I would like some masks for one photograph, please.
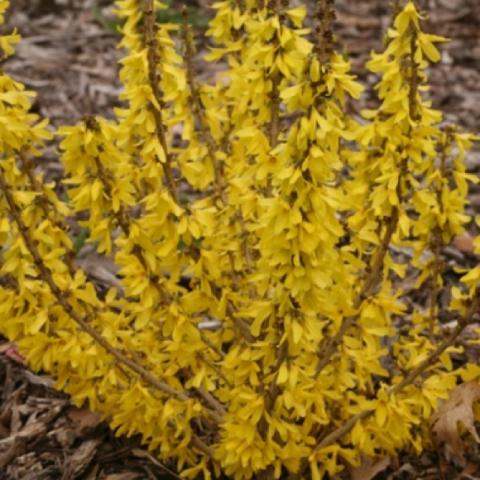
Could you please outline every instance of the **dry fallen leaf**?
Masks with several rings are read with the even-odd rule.
[[[350,469],[351,480],[371,480],[379,473],[383,471],[390,466],[391,462],[390,457],[384,457],[380,459],[373,459],[369,457],[362,457],[362,464],[358,467]]]
[[[72,406],[67,413],[68,418],[72,421],[74,428],[75,433],[79,435],[85,431],[93,429],[101,423],[101,417],[99,413],[90,411],[87,407],[77,408]]]
[[[467,232],[463,234],[455,237],[453,241],[453,245],[459,250],[464,253],[472,253],[474,249],[474,238]]]
[[[437,445],[444,445],[446,453],[451,455],[457,460],[465,465],[465,447],[459,432],[459,422],[470,432],[477,443],[480,443],[480,438],[474,425],[475,421],[473,409],[474,403],[480,399],[480,382],[476,381],[471,381],[458,386],[451,392],[450,397],[446,400],[432,417],[430,423],[431,430]]]
[[[27,365],[24,358],[18,351],[16,344],[13,342],[10,342],[0,345],[0,354],[4,355],[11,360],[15,361],[15,362],[23,365]]]

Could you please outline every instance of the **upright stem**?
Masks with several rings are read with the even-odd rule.
[[[334,0],[317,0],[317,8],[315,14],[316,23],[315,28],[314,52],[318,59],[320,65],[325,65],[329,63],[334,50],[334,41],[333,24],[336,17],[334,6]]]
[[[166,129],[163,120],[163,115],[162,110],[165,105],[162,92],[159,85],[161,79],[157,68],[159,60],[158,53],[158,42],[156,36],[156,20],[155,15],[154,0],[144,0],[144,34],[147,51],[149,82],[150,86],[158,107],[152,103],[148,105],[154,117],[156,132],[159,142],[165,153],[166,161],[162,165],[169,191],[173,199],[177,202],[177,193],[172,168],[173,160],[167,144],[166,133]]]
[[[401,8],[400,4],[400,0],[393,0],[392,2],[391,0],[391,5],[392,19],[395,19],[400,12]]]
[[[444,271],[444,263],[441,257],[441,252],[445,244],[440,226],[437,225],[433,231],[431,241],[431,249],[433,254],[431,284],[429,312],[429,325],[430,333],[433,333],[434,327],[434,321],[438,314],[439,309],[438,305],[438,301],[442,288],[442,282],[441,277]],[[445,212],[445,207],[442,194],[442,181],[448,181],[447,164],[447,151],[449,144],[453,141],[451,128],[447,127],[445,141],[440,143],[439,148],[440,157],[439,180],[435,181],[434,189],[436,198],[440,213],[441,214]]]
[[[383,264],[393,235],[397,227],[399,214],[398,208],[394,208],[391,216],[387,224],[384,236],[375,256],[373,264],[363,283],[362,288],[353,301],[353,309],[356,310],[360,308],[365,300],[369,298],[374,292],[376,287],[381,280],[381,276],[383,271]],[[317,375],[328,365],[333,355],[334,355],[344,336],[351,326],[353,326],[357,318],[356,315],[347,318],[343,321],[339,330],[325,345],[320,346],[319,351],[319,359],[316,371]]]
[[[373,264],[364,281],[362,288],[359,293],[355,298],[352,306],[354,310],[358,310],[366,299],[373,294],[383,272],[383,264],[393,235],[397,227],[399,219],[399,206],[394,206],[392,210],[390,217],[387,224],[384,236],[375,256]],[[410,51],[408,55],[409,61],[409,110],[409,116],[411,121],[418,121],[419,117],[417,96],[419,82],[418,65],[415,60],[415,55],[417,47],[417,30],[412,26],[411,28]],[[338,332],[323,345],[319,347],[319,360],[316,371],[317,375],[328,365],[330,360],[336,351],[348,329],[354,325],[357,315],[347,318],[343,321]],[[400,205],[402,201],[402,180],[406,173],[407,167],[408,157],[404,157],[399,168],[399,177],[396,189],[396,193]],[[331,2],[331,0],[320,0],[320,5]],[[412,127],[409,128],[411,133]]]
[[[272,87],[270,95],[270,121],[269,132],[270,148],[274,149],[278,142],[279,124],[279,113],[280,101],[279,90],[280,76],[278,72],[277,72],[272,75],[271,79]],[[270,0],[269,6],[273,11],[275,15],[279,16],[279,0]]]
[[[271,114],[270,112],[271,119],[270,123],[269,134],[270,148],[275,148],[278,143],[279,125],[280,121],[279,112],[280,103],[279,88],[279,82],[280,78],[277,72],[271,80],[272,84],[272,90],[270,96]]]
[[[219,147],[212,136],[206,123],[205,112],[200,93],[199,88],[195,80],[195,73],[193,65],[194,50],[191,37],[191,29],[188,20],[188,12],[185,6],[182,10],[182,14],[184,18],[183,31],[183,36],[185,52],[184,59],[187,76],[187,82],[190,90],[190,94],[192,102],[192,108],[193,114],[199,129],[200,136],[206,145],[208,154],[213,166],[216,192],[218,196],[224,205],[228,203],[226,195],[225,183],[223,178],[223,174],[221,166],[216,158],[215,152],[219,150]]]
[[[411,76],[409,80],[410,80],[409,91],[409,111],[410,119],[414,121],[419,120],[418,105],[417,95],[418,95],[419,78],[419,74],[418,69],[419,66],[416,62],[415,57],[417,49],[417,45],[418,33],[415,27],[411,24],[410,52],[409,54],[410,64],[410,72]]]
[[[205,108],[202,102],[199,88],[195,79],[195,72],[193,64],[194,51],[187,11],[185,7],[182,11],[184,19],[183,32],[183,36],[185,52],[184,60],[187,74],[187,81],[190,91],[193,114],[199,129],[199,133],[202,140],[206,145],[209,158],[213,165],[215,189],[218,197],[224,208],[229,206],[223,171],[221,166],[217,160],[215,153],[220,147],[211,134],[207,125]],[[234,315],[233,308],[230,303],[226,311],[231,317],[234,324],[244,339],[250,343],[255,340],[250,331],[247,323]],[[245,239],[243,248],[245,255],[245,259],[248,269],[252,268],[250,254],[246,241],[247,233],[241,212],[237,209],[234,214],[234,218],[239,222]],[[227,255],[229,260],[235,285],[239,284],[239,277],[234,265],[234,257],[232,252],[228,250]]]

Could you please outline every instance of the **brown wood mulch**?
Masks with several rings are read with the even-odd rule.
[[[86,409],[73,407],[66,396],[54,390],[48,376],[31,372],[23,363],[12,344],[0,339],[0,480],[50,480],[96,479],[121,480],[179,478],[172,470],[174,466],[161,464],[142,447],[138,438],[117,438],[97,416]],[[6,63],[5,69],[29,88],[39,93],[33,108],[42,115],[50,118],[53,125],[72,124],[88,113],[111,115],[112,108],[118,105],[117,62],[122,53],[115,48],[118,38],[114,31],[111,0],[12,0],[7,29],[17,26],[23,38],[15,56]],[[478,0],[422,0],[422,5],[431,15],[428,28],[433,33],[450,37],[452,41],[444,47],[442,63],[431,70],[432,96],[435,105],[446,111],[446,122],[456,122],[469,131],[480,132],[480,11]],[[337,0],[338,11],[337,32],[343,48],[351,56],[355,72],[371,86],[376,79],[362,71],[369,50],[381,48],[381,33],[389,22],[388,0]],[[439,458],[435,452],[427,452],[419,458],[403,456],[383,468],[375,478],[395,480],[432,479],[480,479],[479,462],[471,461],[463,471]],[[452,266],[471,264],[479,261],[471,252],[471,240],[467,235],[443,253]],[[42,166],[51,178],[61,178],[61,167],[55,159],[55,143],[42,160]],[[192,0],[187,2],[202,21],[209,14],[206,8],[208,0]],[[480,189],[473,187],[469,214],[480,214]],[[471,172],[480,173],[480,149],[477,145],[468,161]],[[202,77],[212,76],[221,65],[203,66]],[[367,95],[362,106],[371,104],[373,97]],[[205,50],[200,37],[200,53]]]
[[[139,438],[116,438],[105,424],[100,421],[99,416],[85,408],[78,408],[72,405],[66,395],[56,391],[52,387],[53,382],[49,377],[34,373],[24,366],[13,345],[5,341],[0,346],[0,480],[71,480],[75,479],[102,480],[168,479],[178,478],[172,470],[159,462],[142,447]]]

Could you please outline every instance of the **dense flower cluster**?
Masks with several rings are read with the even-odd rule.
[[[387,32],[385,51],[373,54],[367,68],[377,76],[378,109],[363,111],[361,120],[348,114],[347,104],[361,95],[362,87],[351,73],[349,61],[335,51],[332,0],[318,0],[309,25],[305,6],[290,6],[288,0],[225,0],[214,4],[216,14],[207,32],[212,44],[207,60],[225,62],[225,71],[212,83],[200,82],[195,72],[193,35],[188,25],[156,24],[155,11],[165,6],[156,0],[116,0],[116,12],[123,22],[120,46],[127,51],[120,68],[123,104],[113,121],[87,116],[77,125],[58,129],[66,199],[57,196],[58,186],[46,182],[34,163],[52,136],[46,122],[30,112],[32,94],[2,71],[0,75],[0,332],[16,341],[32,367],[50,372],[73,401],[99,411],[119,434],[141,434],[146,444],[163,459],[175,459],[184,478],[210,478],[222,472],[234,479],[278,478],[286,472],[319,479],[336,475],[348,464],[357,465],[364,454],[373,457],[409,448],[419,451],[429,438],[420,427],[458,380],[480,376],[480,369],[472,364],[455,370],[450,359],[456,340],[478,309],[480,268],[472,269],[452,292],[449,312],[440,312],[438,299],[445,289],[441,252],[471,219],[464,213],[469,183],[477,180],[465,172],[464,157],[475,137],[442,122],[442,116],[426,98],[428,65],[441,59],[436,44],[445,39],[421,31],[421,16],[413,1],[407,1]],[[73,221],[88,231],[88,242],[115,263],[120,287],[99,291],[78,265],[71,235]],[[410,307],[404,278],[407,273],[429,296],[421,310]],[[458,326],[444,340],[439,317],[446,313],[458,319]],[[14,33],[0,38],[1,57],[10,56],[19,37]],[[9,1],[0,0],[1,22]]]

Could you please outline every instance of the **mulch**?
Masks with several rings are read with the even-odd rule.
[[[76,479],[95,480],[178,479],[173,471],[156,460],[141,444],[139,438],[115,437],[105,423],[101,422],[99,416],[84,407],[78,408],[71,404],[68,397],[52,388],[53,382],[48,376],[33,373],[25,366],[12,344],[4,342],[0,346],[0,480],[71,480]]]
[[[54,390],[52,381],[46,374],[30,372],[12,344],[0,338],[0,480],[95,479],[121,480],[179,478],[174,472],[174,465],[163,465],[142,446],[139,438],[117,438],[97,416],[86,409],[73,406],[67,396]],[[37,93],[34,110],[51,120],[52,125],[73,124],[86,114],[99,114],[111,116],[121,87],[117,79],[117,62],[123,53],[115,48],[118,38],[115,30],[111,0],[14,0],[8,19],[8,28],[17,27],[24,38],[15,55],[6,64],[4,69]],[[445,112],[445,121],[459,124],[468,131],[480,132],[480,10],[477,0],[423,0],[422,5],[430,14],[427,31],[453,39],[443,49],[442,62],[430,71],[433,104]],[[351,56],[354,70],[369,86],[375,84],[375,78],[363,71],[370,50],[381,48],[382,33],[389,22],[388,0],[337,0],[338,11],[337,32],[343,50]],[[447,464],[434,452],[427,452],[419,458],[399,457],[374,478],[395,480],[480,478],[479,462],[470,462],[468,471]],[[471,252],[471,240],[467,235],[445,252],[446,258],[458,265],[479,262]],[[61,178],[62,170],[57,161],[54,142],[41,161],[48,178]],[[472,187],[468,214],[480,214],[480,187]],[[480,146],[477,145],[468,160],[469,171],[480,174]],[[187,1],[201,19],[208,17],[207,0]],[[202,79],[214,74],[218,65],[206,65],[200,62]],[[359,110],[373,101],[371,93],[362,102],[351,107]],[[199,34],[199,54],[207,48]],[[471,235],[478,233],[472,225]]]

